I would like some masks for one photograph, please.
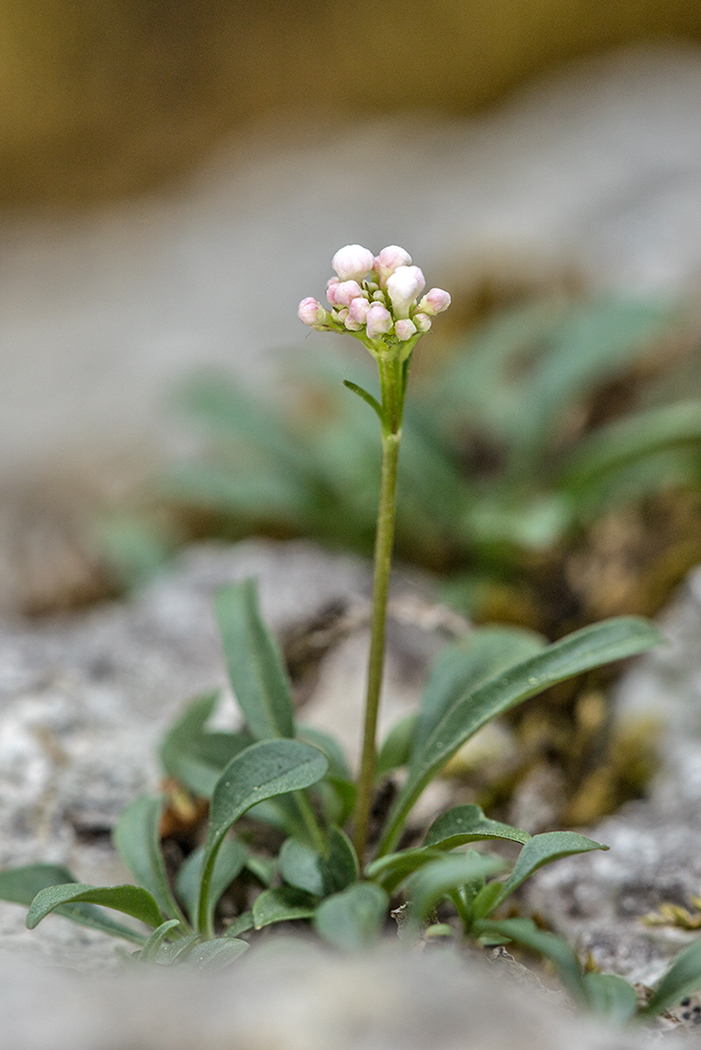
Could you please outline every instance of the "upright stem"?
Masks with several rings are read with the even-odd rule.
[[[358,781],[355,808],[354,843],[361,865],[365,852],[376,771],[376,734],[383,675],[386,619],[395,522],[397,474],[404,397],[403,364],[395,360],[379,361],[384,421],[382,429],[382,472],[375,549],[373,603],[365,717],[361,763]]]

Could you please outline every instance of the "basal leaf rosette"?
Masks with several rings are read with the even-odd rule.
[[[451,301],[450,293],[438,288],[432,288],[423,296],[426,282],[420,267],[414,266],[408,252],[396,245],[385,246],[377,257],[362,245],[352,244],[338,250],[331,261],[336,275],[327,282],[328,310],[314,297],[304,298],[299,305],[298,314],[303,323],[317,330],[351,334],[360,340],[374,356],[398,355],[401,360],[407,358],[419,338],[431,328],[432,317],[447,309]]]

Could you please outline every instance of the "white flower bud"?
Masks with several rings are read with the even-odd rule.
[[[431,328],[432,324],[431,319],[424,313],[418,312],[413,315],[413,321],[418,331],[422,333],[428,332]]]
[[[425,280],[422,272],[417,266],[399,266],[390,276],[387,281],[387,291],[391,301],[395,315],[399,319],[408,318],[410,308],[425,287]]]
[[[352,244],[339,249],[332,258],[332,267],[342,281],[354,280],[360,281],[373,269],[375,261],[372,252],[360,245]]]

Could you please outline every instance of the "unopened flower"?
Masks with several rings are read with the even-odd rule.
[[[421,300],[418,305],[418,309],[422,312],[430,316],[434,316],[446,310],[450,305],[451,301],[451,297],[448,292],[438,288],[432,288]]]
[[[431,329],[432,323],[427,314],[420,312],[415,312],[412,319],[415,325],[417,330],[423,334]]]
[[[332,258],[332,267],[341,281],[355,280],[361,282],[374,267],[375,260],[372,252],[360,245],[352,244],[339,249]]]
[[[349,307],[352,300],[358,297],[362,297],[362,289],[356,280],[345,280],[333,286],[333,300],[335,306]]]
[[[374,267],[380,278],[380,283],[384,287],[389,276],[400,266],[410,266],[412,262],[411,256],[402,248],[396,245],[392,245],[383,248],[375,260]]]
[[[422,271],[417,266],[399,266],[390,276],[387,281],[387,291],[396,317],[400,319],[408,318],[410,309],[425,287],[425,281]]]
[[[349,306],[349,313],[353,319],[361,324],[365,324],[371,305],[370,301],[362,296],[358,296],[352,300]]]
[[[392,315],[384,306],[379,303],[372,303],[368,311],[366,320],[367,330],[367,335],[369,339],[374,340],[379,336],[388,333],[392,327],[393,321]]]
[[[300,302],[297,313],[299,318],[306,326],[315,327],[325,324],[329,318],[328,312],[314,297],[307,297]]]
[[[417,327],[411,319],[401,319],[396,322],[395,327],[396,336],[401,341],[405,341],[411,338],[417,331]]]

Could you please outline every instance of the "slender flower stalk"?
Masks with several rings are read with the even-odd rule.
[[[375,550],[373,600],[367,690],[360,769],[358,777],[354,817],[354,844],[362,866],[366,850],[376,775],[376,735],[383,679],[387,609],[396,513],[396,487],[403,412],[409,366],[414,346],[431,327],[431,318],[450,306],[450,294],[434,287],[417,303],[425,287],[424,275],[403,248],[393,245],[383,249],[377,257],[360,245],[347,245],[333,256],[332,266],[337,275],[327,283],[327,297],[331,310],[327,310],[313,297],[302,300],[297,314],[306,325],[322,331],[346,332],[359,339],[378,362],[381,397],[380,404],[371,394],[354,384],[345,383],[375,410],[380,421],[382,442],[382,467]]]

